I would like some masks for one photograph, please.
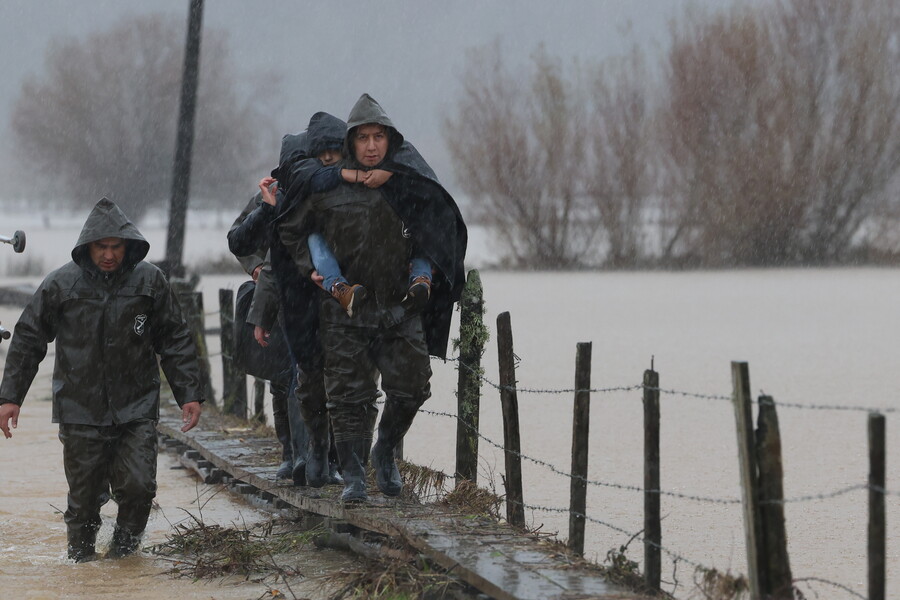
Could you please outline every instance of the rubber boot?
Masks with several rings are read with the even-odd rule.
[[[418,411],[417,405],[413,403],[393,401],[389,398],[385,405],[378,427],[378,439],[371,452],[371,460],[379,490],[387,496],[397,496],[401,493],[403,483],[394,456],[394,450],[409,429]]]
[[[68,558],[78,563],[88,562],[96,559],[95,549],[96,529],[86,526],[74,530],[69,529],[67,535],[68,539],[67,550]]]
[[[316,413],[307,420],[307,426],[310,436],[305,470],[306,484],[312,487],[319,488],[329,482],[329,465],[330,431],[327,413]]]
[[[135,553],[139,549],[141,534],[135,535],[116,525],[113,534],[110,549],[107,555],[108,558],[122,558]]]
[[[366,406],[365,438],[366,442],[366,448],[363,458],[364,465],[368,465],[370,461],[370,454],[373,443],[374,432],[378,416],[378,409],[375,399],[371,403]]]
[[[341,468],[344,484],[341,500],[345,502],[362,502],[368,499],[366,491],[366,469],[363,463],[362,458],[366,444],[364,439],[357,438],[346,441],[336,442],[336,446]]]
[[[291,478],[294,465],[294,457],[291,443],[292,439],[291,425],[287,409],[287,402],[291,400],[289,393],[290,373],[282,381],[280,377],[278,382],[270,382],[270,390],[272,397],[274,427],[276,436],[282,448],[282,461],[276,473],[276,479],[286,479]]]

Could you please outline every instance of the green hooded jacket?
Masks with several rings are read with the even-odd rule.
[[[46,277],[24,310],[14,329],[0,391],[0,403],[12,402],[21,405],[51,342],[55,341],[55,362],[53,376],[53,422],[104,426],[144,419],[158,420],[159,408],[160,365],[179,405],[195,401],[201,402],[199,367],[195,347],[179,306],[163,273],[157,267],[142,261],[149,250],[149,243],[114,203],[105,198],[97,203],[88,217],[72,254],[73,260]],[[116,236],[127,241],[123,265],[114,272],[106,273],[97,268],[90,257],[89,242]]]

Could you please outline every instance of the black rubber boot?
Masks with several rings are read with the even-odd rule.
[[[418,411],[418,407],[416,403],[393,401],[389,398],[385,405],[378,428],[378,439],[371,452],[371,460],[379,490],[387,496],[397,496],[401,493],[403,483],[394,456],[394,450],[409,429]]]
[[[284,460],[279,466],[276,475],[276,479],[287,479],[291,478],[293,473],[294,463],[292,460]]]
[[[344,482],[344,489],[342,493],[341,500],[345,502],[362,502],[368,499],[366,491],[366,468],[362,461],[362,457],[366,446],[365,440],[359,438],[335,443],[340,461],[341,470]]]
[[[329,450],[331,446],[330,439],[330,431],[327,413],[318,413],[307,418],[307,427],[310,435],[309,448],[305,468],[306,484],[312,487],[319,488],[329,482]]]
[[[282,383],[278,384],[270,384],[270,390],[272,394],[273,412],[277,402],[279,410],[273,415],[275,434],[282,448],[282,461],[276,473],[276,479],[287,479],[292,477],[292,472],[294,465],[294,460],[291,442],[291,433],[290,424],[286,409],[287,395],[287,386]]]
[[[114,530],[110,547],[107,558],[122,558],[133,554],[139,550],[141,534],[135,535],[121,528],[117,525]]]
[[[82,527],[75,530],[69,530],[67,550],[68,558],[78,563],[88,562],[96,559],[95,548],[96,530],[90,527]]]

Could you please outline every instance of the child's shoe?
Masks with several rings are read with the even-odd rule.
[[[353,315],[353,309],[354,305],[358,306],[366,298],[367,292],[366,288],[359,284],[351,285],[345,282],[336,282],[332,287],[331,294],[341,305],[351,318]]]
[[[403,301],[403,303],[417,310],[421,310],[425,308],[430,297],[431,281],[427,276],[417,276],[411,283],[408,289],[407,294]]]

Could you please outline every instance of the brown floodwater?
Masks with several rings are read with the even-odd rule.
[[[342,553],[309,548],[300,551],[305,555],[294,557],[305,577],[290,581],[290,591],[279,581],[248,582],[238,578],[194,582],[185,578],[176,579],[166,573],[171,564],[147,552],[121,560],[102,559],[77,565],[66,558],[66,531],[61,512],[65,510],[67,487],[62,465],[62,447],[57,437],[57,425],[51,422],[49,371],[53,360],[52,351],[45,360],[23,407],[17,428],[11,439],[0,438],[0,585],[0,597],[31,600],[70,599],[129,599],[188,598],[226,600],[270,598],[269,587],[281,590],[288,597],[315,597],[321,594],[317,577],[346,567],[353,559]],[[144,547],[165,542],[174,525],[197,518],[208,524],[244,526],[268,520],[270,515],[243,502],[237,497],[216,486],[207,486],[180,467],[173,455],[161,451],[158,466],[158,494],[143,541]],[[97,552],[106,553],[115,519],[115,504],[111,502],[103,510],[103,525],[98,537]],[[5,309],[2,320],[4,325],[14,320]],[[0,365],[5,362],[5,341],[0,349]]]

